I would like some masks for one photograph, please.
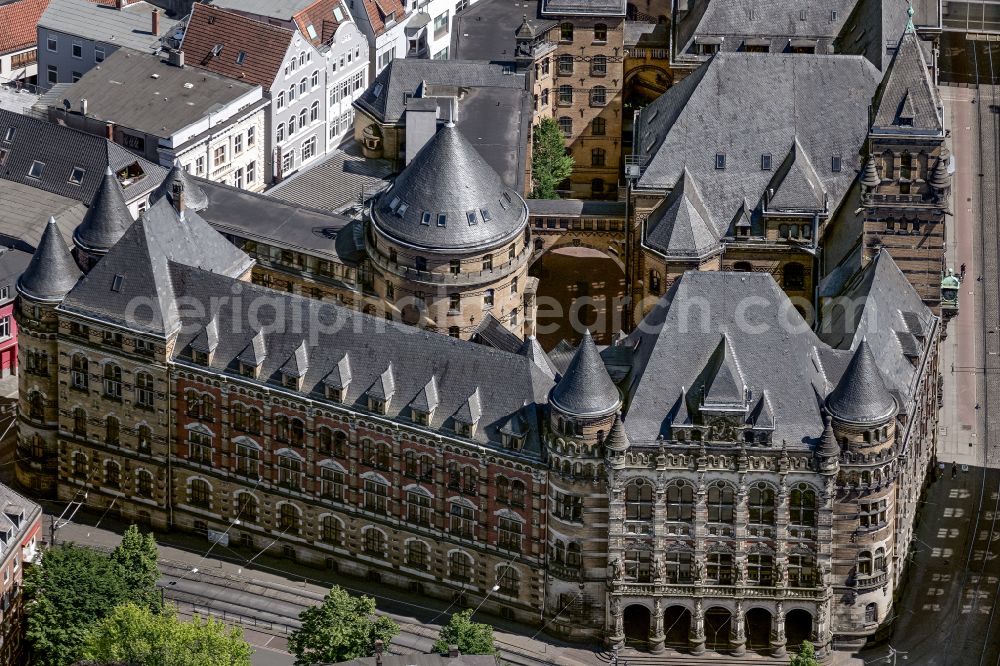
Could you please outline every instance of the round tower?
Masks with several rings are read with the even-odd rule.
[[[78,264],[84,272],[88,272],[122,237],[133,221],[120,186],[110,167],[108,167],[103,178],[102,182],[81,223],[74,232],[73,239]]]
[[[898,471],[898,455],[896,419],[898,408],[896,400],[888,389],[869,344],[863,339],[859,344],[841,378],[825,401],[830,423],[821,441],[821,472],[833,472],[834,443],[839,448],[834,509],[832,580],[838,627],[850,627],[845,631],[838,630],[838,640],[863,642],[889,614],[892,602],[895,561],[895,483]]]
[[[586,332],[570,364],[551,392],[546,444],[549,469],[549,500],[548,525],[549,583],[546,593],[546,617],[558,616],[553,623],[566,635],[594,636],[606,625],[605,603],[608,562],[608,506],[605,447],[614,443],[616,450],[628,444],[617,415],[622,403],[620,393],[608,373],[591,335]],[[568,605],[571,613],[560,613]]]
[[[35,493],[48,496],[55,493],[58,464],[59,385],[58,380],[59,365],[57,340],[58,322],[56,308],[76,283],[81,273],[54,219],[50,218],[35,252],[28,266],[18,280],[16,287],[19,295],[14,314],[18,329],[18,352],[22,370],[19,374],[18,433],[18,447],[15,471],[18,482]]]
[[[378,195],[371,206],[365,238],[367,253],[374,269],[375,288],[383,300],[386,313],[394,319],[468,339],[489,316],[499,321],[504,327],[521,337],[526,318],[523,306],[530,252],[527,205],[450,122],[434,134],[386,191]]]
[[[181,165],[179,160],[176,160],[173,166],[164,179],[150,197],[150,207],[165,196],[169,200],[176,210],[189,209],[197,212],[206,209],[210,203],[203,189],[194,182],[192,178]],[[179,196],[183,196],[183,202],[175,199]]]

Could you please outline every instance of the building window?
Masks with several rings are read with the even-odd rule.
[[[186,415],[190,418],[206,421],[214,421],[215,403],[214,397],[210,394],[199,394],[193,390],[187,392],[185,397],[186,401]]]
[[[446,11],[434,18],[433,24],[434,36],[435,40],[447,34],[449,30],[449,11]]]
[[[626,580],[638,582],[647,582],[651,581],[652,563],[652,553],[647,550],[642,550],[635,549],[631,550],[627,550],[624,555],[624,573]]]
[[[766,171],[772,170],[772,157],[770,153],[766,153],[761,155],[761,170]]]
[[[838,173],[842,171],[842,158],[839,154],[831,157],[831,172]]]
[[[321,538],[325,542],[340,545],[343,540],[343,525],[340,520],[333,516],[327,515],[322,518]]]
[[[298,534],[299,512],[296,506],[286,503],[281,505],[279,513],[279,528],[285,533]]]
[[[195,161],[195,176],[204,176],[206,172],[205,156],[198,156]]]
[[[73,58],[78,59],[82,59],[83,55],[82,53],[83,49],[82,44],[77,43],[73,43],[71,49],[71,54]]]
[[[317,70],[312,73],[310,81],[310,86],[314,89],[319,86],[319,71]]]
[[[668,521],[679,521],[688,522],[693,519],[694,507],[694,490],[691,486],[684,484],[676,484],[668,486],[666,494],[666,517]]]
[[[561,116],[558,121],[560,129],[563,133],[566,138],[571,138],[573,131],[573,122],[571,117],[565,116]]]
[[[219,146],[214,149],[213,154],[213,167],[217,168],[225,164],[226,158],[227,153],[226,146]]]
[[[257,128],[251,126],[247,130],[247,137],[246,144],[248,148],[255,146],[255,129]]]
[[[310,113],[309,118],[312,123],[319,121],[319,101],[314,101],[310,108]]]
[[[58,68],[54,65],[47,65],[47,83],[54,84],[58,82]]]
[[[279,486],[293,490],[301,490],[303,473],[302,468],[302,459],[290,452],[278,454],[279,480]]]
[[[256,182],[256,161],[251,161],[246,168],[246,179],[248,187],[249,186]]]
[[[573,56],[564,54],[558,57],[557,66],[558,74],[561,76],[568,76],[573,74],[574,64]]]
[[[415,540],[409,542],[406,546],[406,561],[408,565],[420,569],[426,569],[430,561],[430,550],[426,543],[422,541]]]
[[[652,514],[653,502],[652,498],[653,490],[651,484],[635,482],[626,487],[625,500],[625,517],[627,521],[647,521],[652,519]]]
[[[607,89],[603,86],[595,86],[590,93],[590,102],[591,106],[604,106],[607,102]]]
[[[116,462],[112,461],[108,461],[105,466],[105,472],[104,485],[111,488],[120,488],[121,484],[121,466]]]
[[[788,556],[788,572],[789,586],[794,587],[811,587],[816,584],[815,567],[815,560],[813,556],[808,554],[793,554]]]
[[[570,22],[563,22],[560,26],[560,41],[565,42],[572,42],[574,35],[574,25]]]
[[[260,455],[260,450],[256,447],[245,443],[236,445],[236,468],[238,473],[253,478],[259,477]]]
[[[73,433],[78,436],[86,437],[87,433],[87,413],[82,407],[76,407],[73,411]]]
[[[243,153],[243,134],[236,134],[233,138],[233,152],[234,156]]]
[[[735,494],[734,490],[731,486],[723,484],[717,484],[710,487],[708,491],[708,522],[717,523],[733,523],[735,516]]]
[[[449,560],[449,576],[452,580],[468,582],[472,579],[473,565],[472,558],[468,554],[458,551],[450,553]]]
[[[36,179],[40,179],[43,173],[45,167],[45,163],[36,160],[32,162],[28,172],[28,177]]]
[[[114,446],[120,445],[120,422],[115,416],[108,416],[105,421],[105,440],[106,444]]]
[[[507,596],[515,597],[519,595],[520,576],[517,570],[510,566],[505,566],[498,569],[496,583],[499,588],[499,592]]]
[[[208,483],[202,479],[195,478],[191,481],[190,490],[190,503],[195,506],[206,508],[210,507],[211,497],[211,489]]]
[[[724,170],[726,167],[726,155],[723,153],[717,153],[715,156],[715,169],[720,170]]]
[[[368,528],[364,534],[364,551],[369,554],[382,557],[385,553],[386,540],[384,535],[380,530],[373,528]]]
[[[78,451],[73,454],[73,475],[79,478],[86,478],[88,475],[89,469],[87,456],[81,452]]]
[[[709,580],[724,585],[731,585],[733,581],[733,558],[732,554],[726,553],[710,553],[707,555],[706,568],[706,573]]]
[[[794,525],[803,526],[816,526],[816,492],[804,484],[801,484],[792,490],[790,496],[789,515],[790,523]]]
[[[96,63],[100,63],[104,61],[105,57],[105,51],[104,47],[99,45],[95,45],[94,50],[94,58]]]
[[[302,158],[303,162],[312,158],[316,154],[317,144],[317,139],[314,135],[302,144]]]
[[[192,430],[188,434],[188,438],[189,460],[195,463],[206,465],[213,465],[213,460],[212,437],[206,434]]]
[[[237,518],[248,523],[256,523],[258,519],[258,503],[255,497],[251,494],[247,492],[242,492],[237,495]]]
[[[321,494],[323,498],[341,502],[345,500],[345,476],[343,471],[333,468],[325,466],[321,468]]]
[[[29,418],[36,421],[40,421],[44,419],[44,400],[42,394],[37,391],[33,391],[28,396],[28,414]]]
[[[484,292],[484,308],[488,309],[493,307],[495,303],[495,298],[494,289],[486,289]]]
[[[244,172],[242,168],[235,170],[234,177],[234,187],[238,189],[244,189]]]
[[[388,485],[376,479],[365,479],[363,486],[363,503],[366,510],[379,514],[384,515],[388,513]]]
[[[578,496],[570,495],[555,491],[553,499],[553,514],[557,517],[563,520],[573,522],[578,522],[582,521],[583,498]]]
[[[137,449],[141,452],[149,452],[152,440],[152,429],[147,425],[143,424],[143,425],[138,426],[136,440],[137,438]]]
[[[757,552],[755,553],[750,553],[747,558],[747,576],[750,581],[762,585],[769,586],[773,584],[774,559],[772,555],[764,553]]]
[[[542,108],[549,106],[549,98],[550,92],[549,88],[545,88],[541,91],[540,102]]]
[[[73,356],[72,362],[71,379],[72,387],[81,390],[87,390],[89,387],[89,362],[87,358],[81,354],[77,354]]]
[[[591,152],[591,161],[593,167],[604,167],[605,165],[606,153],[605,149],[601,148],[594,148]]]
[[[859,509],[860,513],[859,520],[860,527],[867,529],[871,529],[881,527],[887,523],[887,508],[888,502],[884,499],[868,502],[863,502],[859,504]]]
[[[878,621],[878,608],[876,603],[868,603],[865,608],[865,624],[876,624]]]
[[[153,409],[155,406],[155,396],[153,378],[150,374],[143,372],[136,373],[136,406],[145,409]]]
[[[763,482],[749,488],[748,503],[749,520],[750,524],[765,525],[775,525],[775,492]]]
[[[281,110],[285,105],[285,96],[284,91],[280,91],[276,96],[275,105],[277,110]]]
[[[294,167],[295,159],[295,154],[294,150],[290,150],[283,154],[282,161],[282,173],[288,173],[292,171]]]
[[[566,84],[559,86],[558,93],[558,103],[561,105],[571,105],[573,100],[573,89],[571,85]]]
[[[411,523],[426,526],[430,525],[431,511],[431,499],[429,495],[418,491],[408,491],[406,495],[407,509],[407,520]]]
[[[151,473],[145,470],[141,470],[137,472],[136,481],[136,488],[137,494],[141,497],[150,498],[153,494],[153,478]]]
[[[472,538],[474,535],[474,531],[476,519],[476,512],[474,508],[459,502],[452,502],[449,513],[449,533],[457,535],[466,538]]]
[[[48,51],[54,52],[58,52],[58,47],[57,38],[51,35],[47,37],[47,47]]]
[[[786,264],[783,268],[783,284],[785,289],[792,290],[802,290],[805,286],[805,270],[803,264],[796,262]]]

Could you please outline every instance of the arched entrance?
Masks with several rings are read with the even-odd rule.
[[[681,606],[669,606],[664,613],[664,621],[665,645],[674,648],[687,648],[689,645],[689,636],[691,624],[691,614],[689,610]]]
[[[772,616],[770,612],[765,609],[759,608],[753,608],[748,611],[745,616],[746,625],[747,647],[748,649],[760,652],[766,652],[770,646],[770,633],[772,622]]]
[[[625,276],[622,267],[602,250],[579,246],[564,246],[551,249],[536,260],[529,270],[529,275],[539,279],[536,301],[536,337],[544,350],[552,350],[563,338],[575,345],[581,339],[584,328],[589,328],[597,344],[609,344],[613,335],[626,325],[621,316],[620,300],[624,297]]]
[[[795,609],[790,611],[786,614],[785,625],[785,629],[787,644],[787,648],[796,650],[800,648],[803,641],[810,640],[812,635],[813,621],[812,615],[809,612],[802,609]]]
[[[714,607],[709,609],[705,613],[705,625],[706,645],[709,649],[718,650],[726,650],[729,646],[729,638],[731,619],[731,614],[729,610],[719,607]]]
[[[646,646],[649,636],[651,614],[648,608],[642,605],[634,604],[625,608],[623,616],[624,631],[627,644],[635,646]]]

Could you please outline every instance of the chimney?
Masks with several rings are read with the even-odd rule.
[[[427,97],[412,97],[406,103],[406,108],[404,116],[406,149],[404,158],[407,165],[411,162],[420,151],[433,137],[437,131],[437,119],[439,98]]]
[[[115,5],[116,9],[120,10],[124,7],[126,3],[125,0],[115,0]]]
[[[459,657],[460,653],[457,645],[451,643],[448,647],[448,657],[453,659]]]
[[[153,36],[158,36],[160,29],[160,13],[159,9],[154,9],[151,15],[151,30]]]
[[[377,666],[381,666],[382,662],[382,657],[384,644],[382,640],[375,640],[375,658]]]
[[[114,125],[111,123],[107,123],[105,128],[106,132],[106,138],[110,141],[114,141]]]
[[[88,109],[88,100],[85,98],[80,98],[80,114],[86,117]]]
[[[181,68],[184,68],[185,64],[185,56],[182,50],[177,49],[168,51],[168,64]]]
[[[185,208],[184,203],[183,184],[180,182],[176,182],[172,184],[171,193],[171,197],[175,208],[179,215],[183,218]]]

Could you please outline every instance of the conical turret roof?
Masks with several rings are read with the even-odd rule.
[[[827,398],[826,405],[828,411],[835,419],[860,424],[872,424],[886,421],[896,413],[897,407],[895,399],[886,387],[876,361],[866,340],[862,339],[840,381]]]
[[[81,249],[102,252],[106,252],[119,241],[133,221],[119,183],[109,166],[81,224],[74,230],[74,241]]]
[[[605,446],[608,450],[619,452],[626,451],[630,445],[621,417],[619,412],[616,416],[613,424],[605,441]]]
[[[881,184],[881,178],[878,172],[876,164],[873,156],[869,156],[864,166],[861,181],[862,185],[869,188],[874,188]]]
[[[67,245],[58,228],[55,218],[50,217],[36,250],[26,269],[19,278],[17,284],[18,291],[31,300],[53,302],[62,300],[76,284],[81,275],[81,271],[74,260]]]
[[[181,183],[183,190],[185,208],[197,211],[203,210],[209,206],[208,198],[204,190],[197,185],[182,166],[178,160],[164,179],[151,196],[151,204],[165,197],[177,208],[172,194],[175,183]]]
[[[818,455],[825,458],[834,458],[839,457],[841,451],[833,430],[831,417],[828,413],[824,418],[824,428],[817,451]]]
[[[397,178],[391,188],[378,196],[373,207],[373,219],[378,229],[395,240],[430,250],[483,249],[506,242],[522,232],[527,223],[527,205],[515,190],[507,186],[498,174],[453,124],[448,124],[435,134]]]
[[[607,414],[619,408],[621,402],[619,392],[608,373],[588,329],[585,334],[567,370],[551,392],[551,401],[554,406],[565,413],[582,416]]]

